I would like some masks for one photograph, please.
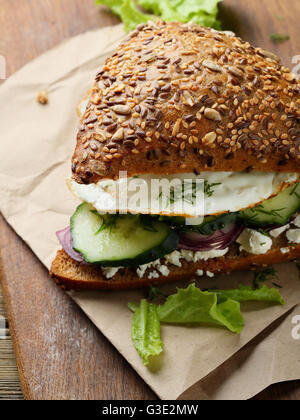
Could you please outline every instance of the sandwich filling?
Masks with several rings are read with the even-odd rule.
[[[148,186],[154,177],[147,175],[130,178],[121,178],[117,181],[103,180],[97,184],[79,184],[69,179],[68,184],[72,192],[83,201],[71,218],[71,227],[57,233],[66,252],[74,259],[81,263],[95,264],[101,267],[103,275],[108,279],[112,278],[124,267],[131,267],[139,277],[147,276],[150,280],[169,275],[171,265],[181,267],[184,260],[189,263],[224,257],[233,246],[238,253],[265,254],[272,248],[274,238],[285,234],[290,247],[300,243],[300,189],[299,174],[252,173],[211,173],[205,172],[198,175],[190,174],[178,175],[184,179],[189,178],[193,182],[198,179],[202,179],[201,189],[204,199],[204,204],[195,210],[195,206],[185,207],[185,213],[174,212],[174,194],[171,201],[169,196],[163,207],[159,207],[159,211],[153,212],[153,202],[149,207],[148,194],[140,195],[138,200],[133,199],[136,190],[130,191],[129,182],[134,178],[142,191],[144,185]],[[127,208],[114,208],[115,200],[125,193],[127,187]],[[213,273],[197,270],[195,274],[212,276]],[[288,253],[290,248],[284,247],[281,252]],[[167,177],[171,182],[176,175]],[[179,200],[184,200],[186,196],[182,198],[179,193]]]

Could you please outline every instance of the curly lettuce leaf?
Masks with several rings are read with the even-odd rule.
[[[251,287],[240,285],[237,289],[225,290],[212,290],[203,292],[193,284],[184,289],[177,289],[177,293],[169,296],[163,304],[159,305],[149,303],[144,299],[138,303],[132,302],[128,304],[129,309],[134,313],[132,325],[132,337],[135,347],[142,358],[145,365],[149,363],[150,356],[154,356],[160,354],[163,348],[163,344],[160,338],[160,323],[189,324],[205,324],[223,327],[234,333],[241,333],[244,326],[244,321],[241,313],[240,302],[251,301],[261,301],[278,303],[282,305],[286,304],[276,288],[269,288],[265,285],[258,289],[252,289]]]
[[[137,0],[138,4],[143,7],[146,11],[151,12],[157,15],[161,15],[161,13],[160,2],[157,0]],[[174,0],[175,3],[177,3],[177,0]]]
[[[160,338],[160,323],[157,312],[157,307],[155,304],[149,303],[144,298],[138,306],[133,307],[135,308],[132,323],[132,328],[131,332],[132,340],[136,349],[143,360],[144,365],[148,365],[150,356],[158,356],[163,350],[163,344]]]
[[[210,291],[216,293],[219,302],[225,300],[229,298],[234,300],[238,302],[253,301],[258,301],[278,303],[281,305],[285,305],[284,301],[278,290],[274,288],[269,288],[265,285],[258,289],[252,289],[251,287],[240,285],[238,289],[226,290],[212,290]]]
[[[159,16],[166,21],[179,21],[186,22],[193,21],[198,24],[219,29],[221,28],[220,22],[217,20],[218,8],[218,3],[223,0],[136,0],[140,5],[147,10]]]
[[[230,331],[234,333],[240,334],[244,327],[244,320],[242,314],[241,315],[240,303],[229,298],[227,300],[212,307],[210,313],[213,318],[218,322],[220,326],[222,326],[226,328]]]
[[[177,7],[175,7],[181,3],[181,1],[175,0],[162,0],[160,1],[156,0],[152,0],[149,2],[148,0],[137,0],[140,5],[150,12],[152,12],[156,14],[166,21],[184,21],[177,11]],[[148,3],[151,3],[152,6],[150,8],[150,4],[147,6]]]
[[[114,14],[118,15],[121,19],[122,14],[121,9],[124,3],[124,0],[95,0],[95,4],[98,5],[104,5],[110,8]]]
[[[194,286],[196,284],[192,284],[185,289],[178,289],[177,293],[168,297],[165,303],[158,306],[158,315],[161,322],[181,324],[209,324],[224,327],[235,333],[239,333],[243,330],[244,323],[240,308],[240,304],[229,298],[224,302],[218,304],[217,293],[203,292]]]
[[[136,6],[134,0],[95,0],[95,5],[104,5],[110,8],[123,22],[125,31],[128,32],[136,28],[139,24],[143,23],[147,23],[149,19],[154,21],[155,17],[145,13],[141,12]]]
[[[125,30],[128,31],[134,29],[138,24],[145,23],[149,20],[153,20],[158,17],[166,21],[177,21],[186,22],[193,21],[204,26],[213,27],[217,29],[221,28],[220,22],[217,20],[218,8],[218,3],[223,0],[137,0],[136,2],[133,0],[94,0],[97,5],[102,4],[110,7],[113,12],[119,16],[124,23]],[[145,13],[138,9],[136,3],[144,8],[148,13]]]
[[[133,0],[124,0],[123,5],[121,9],[121,19],[124,23],[124,28],[126,32],[128,32],[135,29],[139,24],[146,23],[150,20],[154,20],[157,19],[153,16],[148,15],[150,14],[146,14],[137,9],[137,8],[134,3]]]

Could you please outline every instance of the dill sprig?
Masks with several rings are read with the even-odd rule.
[[[261,228],[260,229],[259,227],[258,232],[267,237],[270,237],[270,234],[265,230]]]
[[[202,191],[202,187],[203,188],[201,183],[198,184],[196,181],[193,181],[187,185],[185,184],[181,184],[180,188],[173,187],[170,191],[170,193],[168,197],[168,205],[173,204],[178,200],[182,200],[186,202],[191,205],[194,205],[196,201],[197,195],[199,191]],[[157,198],[162,199],[163,195],[163,191],[162,190]]]
[[[101,232],[106,229],[110,231],[111,232],[115,227],[116,229],[117,221],[117,215],[115,215],[107,214],[103,216],[98,213],[97,211],[91,210],[94,214],[96,214],[102,218],[102,223],[98,230],[95,233],[95,235],[99,234]]]
[[[168,295],[163,292],[159,289],[153,286],[150,286],[148,292],[148,299],[151,301],[159,297],[167,297]]]
[[[211,197],[213,195],[215,191],[214,191],[213,187],[220,185],[222,184],[220,183],[212,183],[210,184],[206,179],[204,182],[204,193],[209,197]]]
[[[269,267],[261,271],[258,271],[254,272],[254,276],[253,285],[255,289],[258,289],[259,288],[261,283],[264,283],[268,281],[275,280],[277,277],[277,272],[275,268],[273,267]]]

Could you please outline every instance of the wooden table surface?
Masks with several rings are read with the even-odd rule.
[[[151,391],[112,346],[92,324],[71,300],[49,280],[48,273],[28,248],[0,216],[0,272],[10,329],[12,335],[23,394],[28,399],[152,399],[156,396]],[[119,21],[102,8],[95,8],[93,0],[0,0],[0,54],[7,59],[7,77],[35,57],[69,37],[90,29],[102,27]],[[232,29],[244,38],[266,49],[272,50],[282,57],[285,64],[290,65],[293,55],[300,54],[299,35],[300,2],[296,0],[252,0],[248,2],[237,0],[225,0],[221,9],[225,29]],[[10,337],[0,340],[0,399],[17,399],[22,398]],[[290,383],[274,385],[259,395],[257,399],[300,399],[300,380]],[[269,37],[274,32],[287,33],[291,36],[290,40],[281,44],[273,44]],[[3,302],[0,294],[0,315],[4,315]]]
[[[9,329],[8,324],[6,317],[3,298],[0,286],[0,400],[5,400],[10,399],[17,400],[23,399],[18,372],[15,360],[12,342]]]

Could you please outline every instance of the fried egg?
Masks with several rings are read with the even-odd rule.
[[[191,173],[162,176],[148,174],[129,178],[122,177],[115,181],[108,179],[102,180],[97,183],[85,184],[80,184],[71,179],[67,180],[68,186],[74,195],[82,201],[90,203],[99,213],[117,213],[115,212],[138,214],[156,214],[168,216],[183,216],[187,218],[193,218],[239,211],[256,205],[276,195],[285,188],[297,182],[300,177],[298,173],[230,172],[202,172],[197,175]]]

